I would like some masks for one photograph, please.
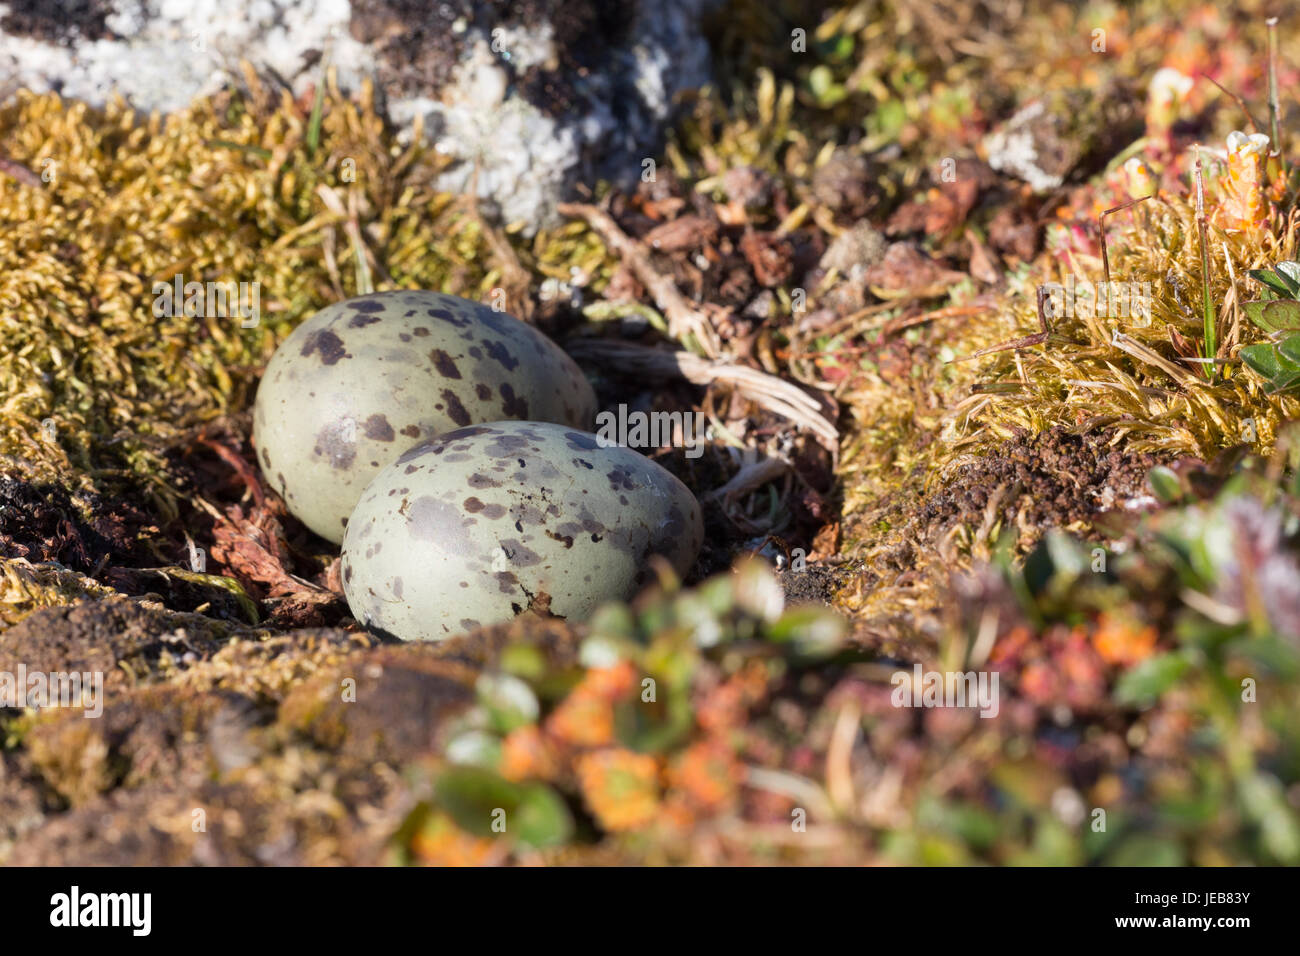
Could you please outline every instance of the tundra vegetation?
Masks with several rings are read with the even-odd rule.
[[[343,93],[325,64],[313,96],[296,98],[250,69],[240,83],[165,118],[18,91],[0,109],[0,673],[103,673],[102,718],[66,709],[0,708],[0,860],[17,863],[674,863],[1300,864],[1300,211],[1297,206],[1300,19],[1270,23],[1264,2],[1025,3],[1014,21],[994,1],[728,0],[708,24],[718,84],[683,99],[669,138],[628,189],[593,181],[550,229],[493,220],[469,197],[436,188],[449,160],[419,138],[400,140],[369,88]],[[639,449],[680,477],[704,505],[705,553],[684,580],[661,564],[649,590],[579,626],[538,612],[437,645],[397,645],[357,627],[342,599],[336,549],[295,522],[259,474],[250,437],[254,389],[275,346],[319,308],[364,291],[432,289],[498,304],[560,340],[595,385],[599,408],[704,417],[706,444]],[[226,309],[152,308],[180,278],[231,288],[256,282],[258,322]],[[926,705],[927,674],[941,687],[996,690],[986,707]]]

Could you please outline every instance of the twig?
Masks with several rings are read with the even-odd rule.
[[[709,493],[706,497],[710,499],[730,500],[781,477],[791,469],[790,464],[779,457],[767,457],[744,465],[734,476],[723,485]]]
[[[1158,353],[1125,334],[1115,330],[1111,344],[1133,357],[1162,369],[1184,387],[1190,387],[1198,382],[1195,376],[1170,362]]]
[[[1244,100],[1237,94],[1225,88],[1212,77],[1204,73],[1199,74],[1211,83],[1222,92],[1234,100],[1245,115],[1246,119],[1250,126],[1252,133],[1258,132],[1259,127],[1257,122],[1254,118]]]
[[[1280,157],[1281,151],[1279,122],[1280,108],[1278,92],[1276,69],[1277,49],[1277,17],[1270,17],[1266,22],[1268,33],[1268,97],[1270,132],[1272,139],[1271,147]]]
[[[1103,211],[1098,217],[1103,265],[1103,277],[1107,290],[1109,306],[1110,286],[1111,282],[1106,229],[1105,222],[1106,217],[1152,198],[1150,195],[1136,199],[1133,199]]]
[[[710,358],[717,358],[720,353],[720,344],[716,332],[705,315],[691,305],[669,277],[663,275],[653,266],[646,251],[638,242],[627,235],[607,213],[593,205],[577,203],[561,203],[556,207],[560,214],[585,220],[632,270],[650,293],[668,321],[670,334],[679,342],[684,342],[687,335],[692,335],[704,354]]]
[[[1003,351],[1020,351],[1027,348],[1047,343],[1053,336],[1045,313],[1045,302],[1049,292],[1046,287],[1040,285],[1037,289],[1037,309],[1041,332],[1007,342],[977,350],[969,355],[952,359],[948,364],[964,361]]]
[[[887,336],[934,320],[956,318],[968,318],[984,314],[994,310],[991,305],[973,305],[971,306],[952,306],[944,307],[919,315],[908,318],[902,318],[888,321],[881,326],[882,335]]]
[[[742,395],[767,410],[813,432],[838,461],[839,435],[835,425],[824,416],[821,404],[793,383],[760,370],[727,362],[708,360],[684,351],[673,351],[617,341],[570,339],[565,347],[573,357],[639,374],[663,379],[682,378],[700,386],[718,382],[731,385]]]
[[[0,173],[6,174],[20,183],[39,189],[42,185],[42,179],[26,166],[16,161],[0,155]]]

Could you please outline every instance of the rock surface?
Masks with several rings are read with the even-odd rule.
[[[1115,84],[1103,90],[1079,89],[1057,90],[1031,101],[985,137],[982,148],[992,169],[1023,180],[1037,193],[1048,193],[1067,182],[1096,172],[1110,155],[1134,140],[1142,132],[1141,117],[1134,104],[1137,100],[1124,92],[1124,86]]]
[[[628,185],[640,175],[642,158],[655,152],[676,93],[708,82],[710,57],[699,19],[712,0],[406,0],[90,0],[70,6],[48,0],[8,0],[0,10],[0,100],[20,89],[52,91],[99,106],[117,92],[142,111],[175,111],[237,77],[245,60],[304,94],[320,79],[325,62],[336,68],[340,85],[354,89],[364,77],[373,77],[394,121],[410,129],[418,116],[439,150],[459,160],[439,185],[454,192],[472,188],[504,222],[523,222],[528,233],[556,221],[555,204],[580,184],[604,178]]]

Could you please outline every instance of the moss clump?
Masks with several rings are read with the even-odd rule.
[[[1040,347],[1000,352],[984,361],[978,390],[956,408],[947,442],[950,458],[981,452],[1021,430],[1036,433],[1057,425],[1082,430],[1106,428],[1135,451],[1156,451],[1208,459],[1227,447],[1244,443],[1265,454],[1273,448],[1279,424],[1300,414],[1300,402],[1291,396],[1269,394],[1267,383],[1234,359],[1237,347],[1262,340],[1264,333],[1245,319],[1240,303],[1257,295],[1245,273],[1293,256],[1297,234],[1294,220],[1276,234],[1266,229],[1239,232],[1211,229],[1211,244],[1215,252],[1209,289],[1222,323],[1219,371],[1211,381],[1202,374],[1195,343],[1203,337],[1199,308],[1201,277],[1195,210],[1186,198],[1162,197],[1138,210],[1134,227],[1123,235],[1111,255],[1114,280],[1150,290],[1149,315],[1097,316],[1092,304],[1052,323],[1057,338]],[[1012,309],[1024,329],[1037,324],[1028,302]],[[1064,268],[1057,280],[1065,288]]]
[[[177,491],[169,482],[162,454],[186,429],[246,406],[257,369],[299,319],[369,281],[380,287],[421,287],[478,295],[500,283],[484,227],[472,208],[431,185],[444,160],[423,145],[402,146],[376,112],[368,90],[353,102],[328,86],[318,133],[313,136],[309,109],[285,95],[275,95],[250,75],[247,88],[198,101],[188,110],[166,117],[137,115],[118,103],[98,111],[48,95],[19,94],[0,113],[0,149],[12,174],[0,177],[0,328],[7,346],[0,360],[0,455],[6,471],[107,491],[128,476],[145,486],[163,517],[175,517]],[[177,276],[204,283],[257,283],[261,315],[253,328],[232,307],[223,314],[156,314],[154,283],[172,284]]]

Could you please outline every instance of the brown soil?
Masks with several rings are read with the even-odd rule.
[[[577,658],[574,632],[558,620],[522,622],[434,645],[377,646],[372,638],[335,629],[301,630],[276,638],[241,630],[223,643],[198,615],[178,615],[119,599],[40,611],[6,633],[0,645],[0,670],[50,668],[101,670],[106,674],[103,718],[87,721],[75,710],[51,710],[30,719],[0,709],[0,728],[22,737],[22,748],[0,752],[0,855],[20,864],[286,864],[382,862],[389,840],[416,801],[410,781],[377,766],[416,766],[441,751],[449,721],[475,700],[474,681],[507,644],[535,646],[550,667],[571,667]],[[356,698],[343,702],[349,686]]]
[[[1109,435],[1091,433],[1080,436],[1055,428],[1035,436],[1021,436],[1002,444],[994,452],[972,464],[959,467],[925,501],[914,519],[917,526],[939,532],[960,521],[977,527],[984,522],[989,503],[996,494],[1001,498],[994,511],[1003,518],[1018,514],[1026,524],[1036,527],[1063,527],[1091,520],[1122,505],[1125,501],[1146,494],[1146,475],[1158,460],[1151,455],[1126,454],[1108,446]]]

